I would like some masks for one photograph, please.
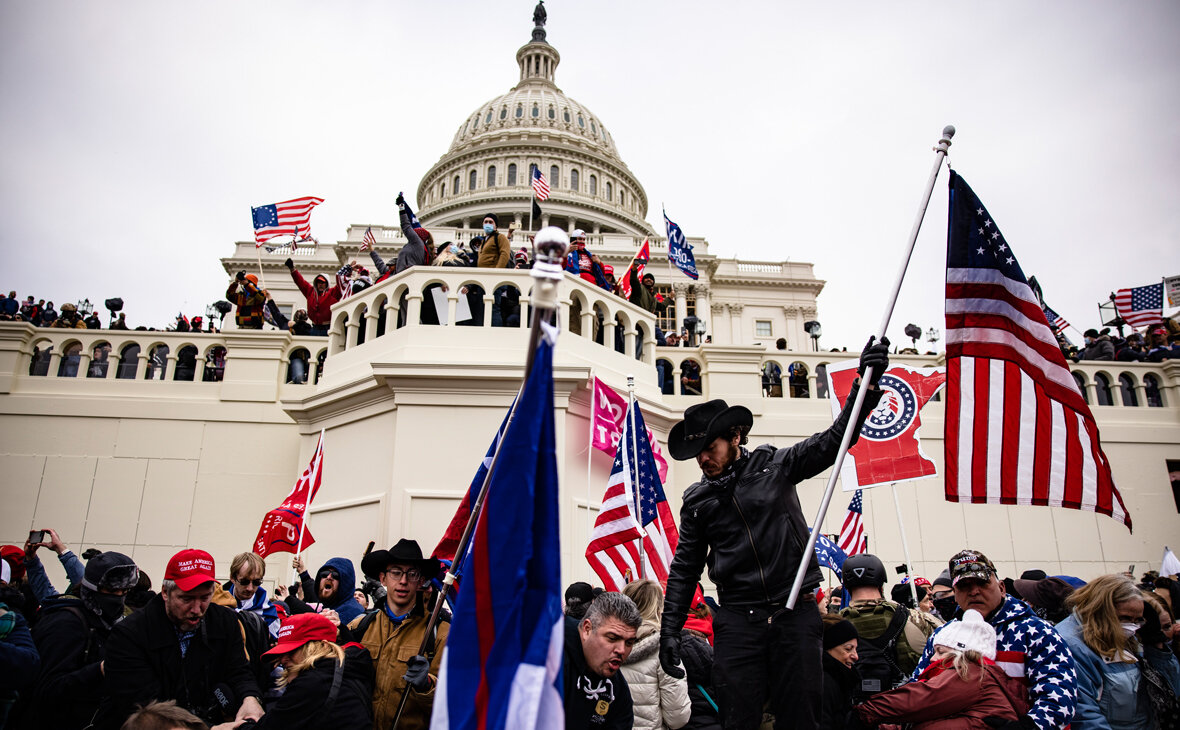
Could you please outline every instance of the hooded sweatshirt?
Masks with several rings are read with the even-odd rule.
[[[356,588],[355,570],[350,559],[339,557],[330,559],[316,571],[316,575],[328,568],[334,569],[340,575],[340,585],[335,595],[327,601],[318,598],[318,582],[312,577],[317,596],[314,600],[320,600],[325,607],[336,611],[339,615],[342,624],[347,624],[364,612],[363,608],[356,600],[354,595]],[[305,596],[309,594],[305,590]]]

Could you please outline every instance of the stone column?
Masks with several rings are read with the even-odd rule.
[[[793,349],[797,350],[801,349],[799,338],[802,330],[799,318],[799,308],[795,306],[783,306],[783,311],[786,323],[784,336],[787,340],[787,349]]]
[[[744,306],[742,303],[729,303],[729,307],[732,335],[730,344],[735,345],[743,345],[745,339],[741,316]]]
[[[724,317],[726,310],[726,305],[719,302],[712,302],[710,309],[713,324],[712,331],[715,344],[732,344],[732,333],[730,333],[729,341],[723,343],[720,337],[720,333],[717,327],[724,321]]]
[[[687,314],[687,303],[688,283],[675,283],[673,287],[675,299],[675,310],[676,314],[674,324],[674,331],[679,333],[683,325],[683,321]]]

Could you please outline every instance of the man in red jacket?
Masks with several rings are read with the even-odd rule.
[[[323,274],[317,275],[313,281],[314,285],[310,285],[295,267],[292,259],[288,258],[284,263],[290,271],[293,281],[306,298],[306,309],[311,325],[311,335],[318,336],[326,336],[330,326],[330,307],[340,299],[340,292],[339,287],[329,287],[329,279]]]

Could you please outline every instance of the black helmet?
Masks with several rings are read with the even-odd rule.
[[[848,557],[845,561],[842,570],[843,586],[847,589],[866,586],[880,588],[888,581],[885,567],[880,559],[874,555],[865,553]]]

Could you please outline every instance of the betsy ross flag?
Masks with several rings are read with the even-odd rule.
[[[678,225],[670,220],[664,211],[664,218],[667,232],[669,260],[681,270],[687,276],[695,280],[699,277],[695,263],[695,258],[684,234]]]
[[[912,368],[902,365],[893,365],[880,377],[879,386],[884,393],[876,408],[871,411],[862,428],[857,443],[849,449],[840,474],[844,492],[849,492],[864,487],[937,476],[937,466],[921,450],[919,431],[921,426],[920,411],[946,381],[945,368]],[[829,396],[834,418],[839,416],[857,374],[858,360],[850,359],[843,363],[828,366]]]
[[[532,186],[535,196],[538,201],[543,201],[548,199],[550,192],[549,184],[545,177],[539,168],[533,167],[533,173]]]
[[[1115,295],[1115,306],[1119,316],[1131,326],[1137,328],[1158,323],[1162,320],[1163,296],[1163,282],[1146,286],[1118,290]]]
[[[291,235],[298,239],[301,229],[305,238],[310,230],[310,218],[313,208],[323,202],[322,198],[308,196],[287,201],[252,208],[252,217],[256,243],[256,247],[273,238],[284,235]]]
[[[271,553],[278,552],[298,553],[315,542],[309,530],[304,527],[306,510],[318,492],[322,478],[324,434],[322,430],[309,464],[291,491],[278,508],[270,511],[265,515],[252,551],[264,558]],[[299,537],[302,531],[303,539]]]
[[[624,298],[629,298],[631,294],[630,272],[634,267],[637,278],[641,280],[645,271],[646,265],[650,260],[650,245],[649,240],[645,238],[644,242],[630,264],[618,280]]]
[[[564,727],[564,713],[559,681],[564,644],[560,563],[558,483],[556,465],[552,341],[546,336],[540,343],[513,418],[503,435],[505,451],[511,458],[498,461],[473,536],[469,562],[465,569],[465,583],[473,587],[459,594],[442,659],[430,725],[433,730],[547,729]]]
[[[1056,506],[1101,513],[1132,526],[1123,501],[1115,486],[1094,419],[1071,373],[1037,299],[997,225],[963,178],[952,170],[946,276],[947,388],[944,449],[946,500],[959,502]]]
[[[678,541],[678,532],[660,480],[658,471],[648,440],[644,438],[633,439],[633,433],[646,434],[646,429],[638,404],[634,403],[629,409],[622,440],[618,449],[598,516],[586,552],[587,560],[608,591],[620,591],[629,583],[642,577],[656,580],[666,587],[668,572]],[[636,543],[642,538],[642,556]],[[636,474],[634,483],[632,477],[633,467]]]
[[[849,505],[838,539],[838,547],[847,556],[856,555],[867,551],[867,539],[864,534],[863,515],[863,497],[862,490],[857,489]]]

